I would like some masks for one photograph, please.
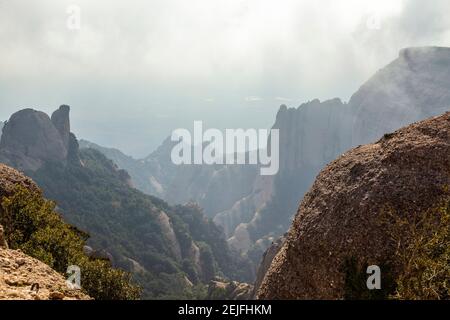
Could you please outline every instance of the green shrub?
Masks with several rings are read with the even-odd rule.
[[[404,219],[397,219],[394,224],[397,228],[397,232],[390,232],[391,238],[397,248],[395,255],[401,266],[401,271],[397,278],[397,291],[391,298],[403,300],[437,300],[450,299],[450,200],[447,200],[437,207],[423,212],[414,216],[413,221],[407,221]],[[402,238],[401,234],[407,234],[408,236]]]
[[[121,270],[113,269],[108,261],[92,259],[84,255],[83,250],[87,236],[82,232],[65,223],[55,211],[55,204],[43,198],[40,192],[31,191],[19,186],[13,195],[2,200],[0,215],[0,223],[4,226],[6,239],[11,249],[20,249],[27,254],[44,262],[57,271],[64,275],[69,265],[78,265],[81,269],[81,283],[84,291],[93,298],[106,300],[113,299],[137,299],[140,295],[140,289],[132,284],[130,275]]]

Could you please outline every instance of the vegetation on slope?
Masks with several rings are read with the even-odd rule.
[[[98,151],[91,149],[79,150],[79,158],[65,164],[59,162],[47,163],[35,173],[30,173],[31,177],[42,187],[47,197],[57,201],[65,220],[90,234],[89,245],[95,248],[104,249],[113,256],[114,265],[133,272],[135,278],[143,288],[143,298],[154,299],[173,298],[203,298],[206,293],[203,285],[215,275],[223,275],[231,277],[245,278],[247,265],[242,261],[238,261],[228,247],[222,232],[195,206],[182,206],[172,207],[159,199],[145,194],[127,185],[129,177],[125,171],[117,169],[115,165]],[[174,243],[168,241],[159,219],[162,211],[167,215],[181,251],[181,258],[175,254]],[[194,242],[199,248],[201,253],[201,271],[194,267],[196,263],[189,251]]]
[[[401,300],[450,300],[450,198],[434,208],[416,214],[400,215],[392,209],[384,210],[381,215],[380,227],[387,230],[389,245],[395,249],[391,258],[382,265],[381,290],[367,290],[366,283],[367,277],[366,270],[369,263],[363,263],[354,257],[350,257],[344,264],[343,269],[345,273],[345,298],[351,300],[390,299]]]
[[[130,274],[118,269],[113,269],[108,261],[88,258],[82,251],[85,244],[86,235],[64,222],[55,210],[55,203],[44,199],[41,193],[18,186],[16,192],[11,196],[4,198],[2,202],[2,213],[0,217],[0,223],[5,229],[5,235],[7,242],[12,249],[20,249],[25,253],[44,262],[60,273],[65,274],[69,265],[79,266],[81,270],[81,284],[84,291],[95,299],[112,300],[137,299],[140,295],[140,289],[132,283]]]

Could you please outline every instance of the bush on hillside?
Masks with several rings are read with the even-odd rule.
[[[16,191],[12,196],[4,198],[1,204],[0,224],[4,226],[6,239],[11,249],[20,249],[27,254],[44,262],[60,273],[65,274],[69,265],[78,265],[81,270],[81,284],[84,291],[94,299],[105,300],[112,300],[137,299],[140,295],[140,289],[132,283],[130,274],[118,269],[113,269],[108,261],[89,258],[83,254],[83,249],[87,235],[64,222],[56,212],[54,203],[43,198],[40,192],[31,191],[23,187],[17,187]]]

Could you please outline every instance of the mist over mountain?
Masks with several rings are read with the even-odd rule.
[[[206,284],[213,280],[208,294],[213,294],[218,287],[225,285],[242,289],[248,297],[252,289],[249,285],[235,283],[231,280],[252,282],[264,251],[271,246],[258,271],[257,286],[263,283],[264,276],[277,252],[283,245],[283,240],[275,241],[288,230],[300,201],[310,188],[318,173],[329,163],[352,147],[378,139],[403,125],[450,110],[450,95],[446,89],[450,83],[450,48],[425,47],[403,49],[397,59],[379,71],[362,86],[347,104],[338,98],[324,101],[312,100],[296,108],[280,107],[272,127],[280,131],[280,169],[275,176],[260,176],[259,165],[174,165],[170,156],[174,143],[168,137],[159,148],[143,159],[135,159],[116,149],[103,147],[95,143],[83,140],[79,142],[71,131],[68,105],[63,105],[49,117],[46,113],[32,109],[24,109],[14,113],[4,125],[0,142],[0,161],[26,173],[43,189],[45,196],[56,201],[64,220],[89,234],[89,250],[107,257],[116,266],[132,272],[134,279],[144,287],[144,298],[201,298],[206,296]]]
[[[49,114],[61,101],[77,108],[72,111],[72,125],[77,135],[104,146],[113,146],[134,157],[143,158],[156,148],[175,128],[189,128],[194,120],[202,119],[212,128],[269,128],[280,104],[285,103],[293,107],[317,97],[322,101],[336,96],[347,102],[358,86],[381,66],[392,60],[403,46],[446,45],[450,42],[449,4],[447,0],[367,0],[334,2],[329,0],[285,0],[281,6],[270,0],[224,1],[197,0],[195,4],[181,0],[159,1],[136,1],[125,9],[122,0],[79,1],[82,17],[82,29],[74,31],[67,29],[67,7],[73,4],[69,0],[11,1],[3,0],[0,15],[0,29],[12,31],[2,34],[0,39],[8,49],[0,51],[0,84],[3,93],[0,97],[0,119],[5,120],[21,107],[35,106]],[[366,24],[371,17],[379,18],[372,28]]]
[[[223,228],[230,244],[235,248],[248,255],[257,263],[266,247],[288,229],[299,203],[321,169],[328,163],[352,147],[373,141],[407,124],[440,114],[450,109],[450,96],[447,89],[450,82],[450,48],[423,47],[403,49],[396,60],[380,70],[356,92],[347,104],[337,98],[322,102],[315,100],[303,104],[297,108],[280,107],[273,128],[280,129],[280,169],[277,175],[267,177],[259,176],[257,168],[250,166],[176,166],[171,163],[170,152],[174,143],[168,139],[153,153],[143,160],[135,160],[121,155],[120,159],[109,151],[101,150],[100,146],[93,146],[116,160],[120,167],[129,171],[136,187],[147,193],[158,195],[171,203],[183,203],[191,200],[196,201],[215,222]]]
[[[442,47],[419,47],[417,48],[407,48],[400,51],[399,57],[387,66],[379,71],[352,96],[349,102],[353,119],[352,145],[365,144],[379,138],[385,133],[394,131],[401,127],[412,123],[416,121],[439,115],[449,110],[450,104],[450,93],[448,89],[450,81],[450,49]]]

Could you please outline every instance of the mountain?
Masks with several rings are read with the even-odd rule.
[[[354,94],[348,103],[343,103],[338,99],[321,102],[316,100],[303,104],[297,108],[280,107],[273,128],[280,129],[280,169],[278,174],[264,183],[262,177],[257,176],[254,183],[255,187],[253,191],[234,204],[232,208],[215,216],[214,220],[228,230],[233,230],[229,235],[229,242],[245,252],[256,261],[264,248],[268,246],[288,229],[294,213],[303,196],[312,184],[316,176],[325,165],[352,147],[372,141],[407,124],[450,110],[450,97],[448,90],[450,83],[450,48],[409,48],[401,51],[398,58],[373,76]]]
[[[136,187],[146,193],[157,195],[170,203],[183,203],[191,200],[197,202],[216,223],[223,228],[230,245],[250,257],[257,265],[265,249],[288,229],[300,201],[312,184],[316,176],[325,165],[349,149],[358,145],[369,143],[403,126],[450,110],[450,94],[448,90],[450,83],[450,48],[427,47],[403,49],[394,61],[380,70],[372,77],[345,103],[337,98],[326,101],[313,100],[295,108],[280,107],[273,128],[280,129],[280,170],[276,176],[263,177],[259,175],[257,166],[188,166],[174,166],[170,160],[170,152],[174,143],[169,140],[164,141],[160,148],[145,159],[121,163],[120,167],[129,171]]]
[[[299,203],[321,169],[328,163],[352,147],[372,141],[407,124],[450,110],[450,97],[448,90],[450,83],[450,48],[409,48],[401,51],[398,58],[373,76],[353,95],[348,104],[336,99],[321,103],[317,100],[302,105],[296,109],[289,109],[284,106],[280,107],[274,128],[280,128],[280,171],[274,178],[269,202],[260,201],[250,222],[237,227],[234,236],[240,239],[236,242],[242,244],[242,240],[250,239],[249,244],[254,243],[258,245],[262,239],[271,239],[264,242],[269,244],[289,227],[289,223]],[[238,215],[249,217],[248,213],[239,211]]]
[[[450,287],[446,283],[450,276],[448,265],[450,254],[450,194],[448,188],[450,184],[450,112],[441,116],[413,124],[394,133],[386,135],[376,143],[360,146],[346,153],[321,171],[312,187],[302,201],[286,240],[273,261],[258,292],[258,297],[262,299],[338,299],[385,298],[392,294],[408,299],[410,285],[415,284],[414,296],[420,299],[449,299]],[[372,297],[366,287],[366,267],[374,264],[381,268],[382,290],[375,290]]]
[[[0,144],[0,161],[23,171],[39,184],[47,198],[55,200],[65,220],[90,235],[88,242],[89,246],[96,250],[104,250],[111,256],[114,265],[132,272],[144,289],[144,298],[191,298],[201,293],[201,287],[216,275],[245,280],[251,276],[251,272],[244,261],[230,250],[222,233],[211,220],[204,216],[200,208],[192,204],[181,206],[171,206],[159,199],[142,193],[130,186],[130,177],[126,171],[118,169],[116,165],[99,152],[92,149],[79,150],[78,141],[70,131],[69,110],[67,106],[61,106],[50,118],[44,113],[30,109],[22,110],[12,115],[5,127]]]
[[[4,122],[0,121],[0,138],[1,138],[3,126],[4,126]]]

